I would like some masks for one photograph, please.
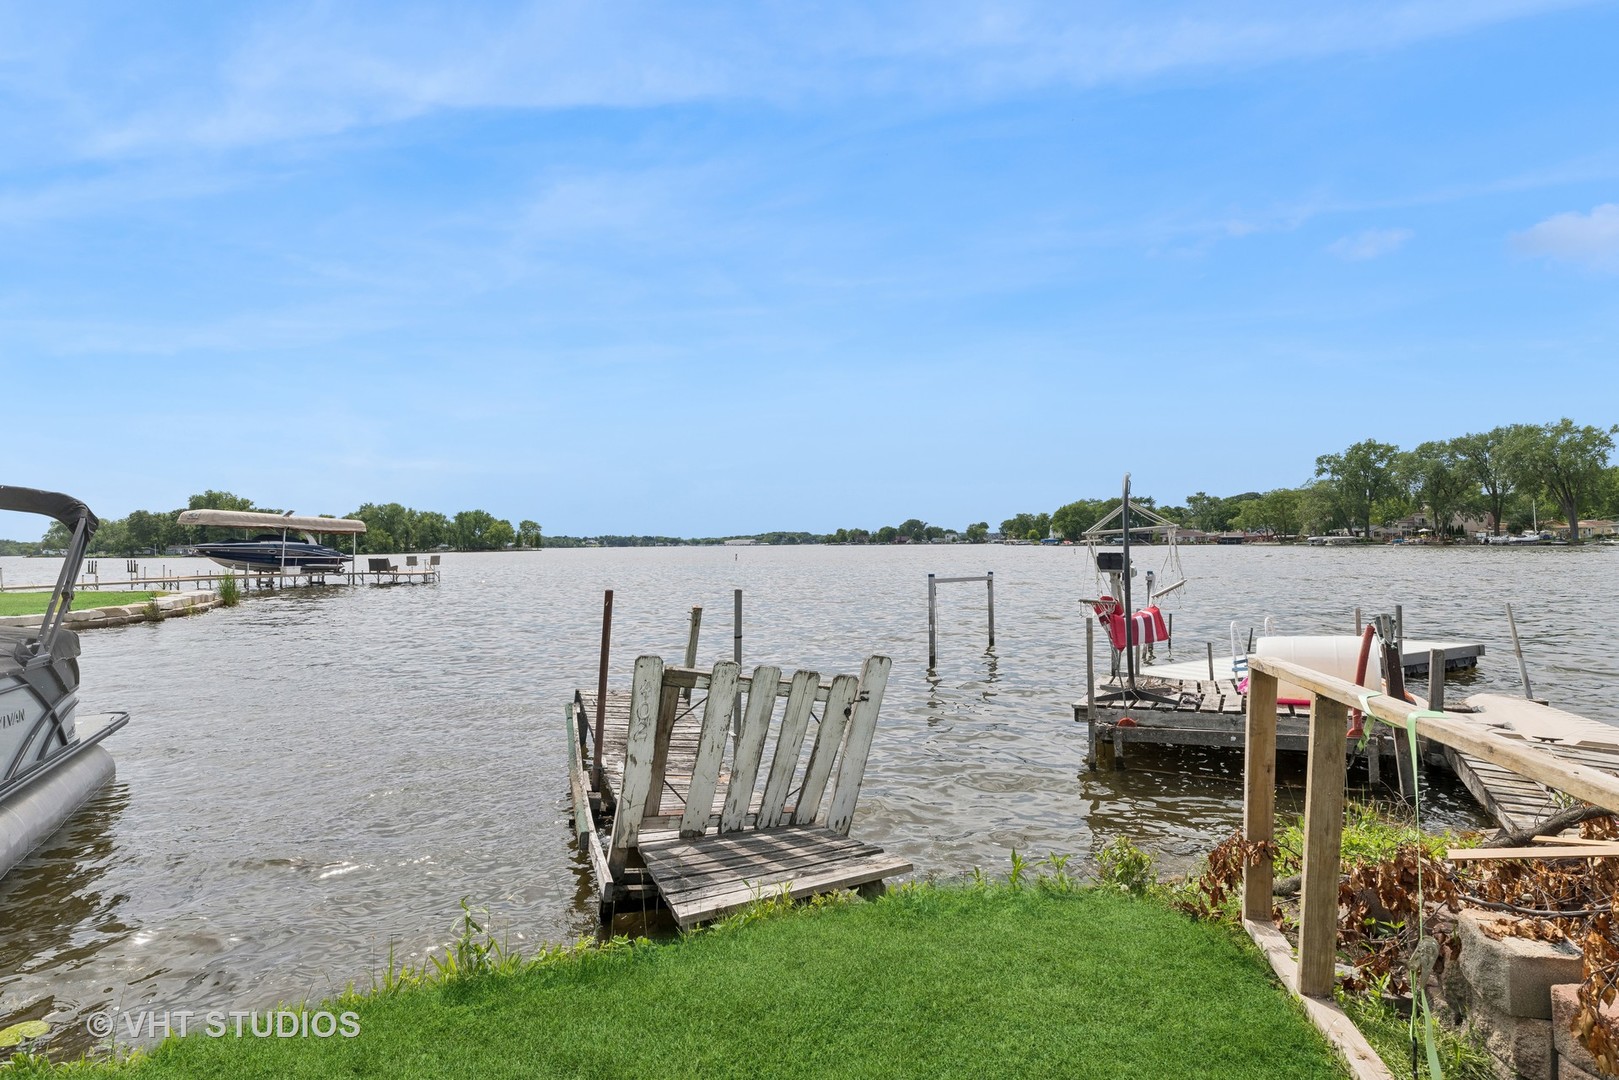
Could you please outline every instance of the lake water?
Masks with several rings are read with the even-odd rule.
[[[1083,548],[937,547],[604,549],[446,556],[439,586],[313,590],[262,596],[194,618],[83,633],[82,712],[131,711],[131,725],[109,741],[119,776],[85,813],[0,883],[0,1024],[43,1017],[61,1033],[52,1044],[69,1052],[89,1046],[76,1020],[94,1009],[252,1009],[367,985],[390,954],[413,961],[449,938],[462,896],[491,909],[496,929],[521,949],[589,934],[594,918],[586,864],[570,843],[564,707],[574,688],[595,681],[603,588],[616,590],[612,673],[621,688],[638,653],[683,656],[690,606],[704,606],[703,662],[731,654],[732,589],[744,589],[744,662],[853,672],[871,651],[896,659],[853,834],[907,856],[926,876],[1006,869],[1010,851],[1088,855],[1097,842],[1124,833],[1182,867],[1240,822],[1240,758],[1227,754],[1153,758],[1114,776],[1083,771],[1084,731],[1070,705],[1085,692],[1083,599],[1098,589]],[[1489,654],[1451,697],[1478,690],[1521,692],[1503,607],[1513,602],[1537,696],[1617,726],[1614,581],[1619,549],[1404,548],[1308,549],[1255,546],[1182,549],[1189,586],[1173,600],[1179,660],[1228,651],[1228,623],[1258,627],[1269,614],[1283,633],[1351,632],[1356,605],[1369,614],[1403,604],[1408,637],[1483,641]],[[926,574],[969,575],[996,572],[997,648],[986,655],[983,585],[941,585],[938,674],[927,675]],[[54,577],[54,561],[0,559],[7,584]],[[1434,815],[1470,821],[1464,801],[1441,788]],[[1164,548],[1137,550],[1140,569],[1158,569]]]

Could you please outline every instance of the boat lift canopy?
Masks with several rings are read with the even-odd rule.
[[[313,516],[297,516],[260,512],[207,509],[193,509],[182,512],[177,520],[179,524],[251,529],[255,528],[289,530],[318,533],[341,534],[358,534],[367,532],[366,522],[356,519],[343,519]]]

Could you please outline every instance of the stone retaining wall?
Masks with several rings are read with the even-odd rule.
[[[126,606],[111,606],[92,609],[69,611],[65,623],[67,627],[76,631],[153,621],[153,614],[146,601]],[[209,591],[191,591],[154,598],[150,603],[156,605],[157,619],[191,615],[220,606],[221,602],[217,593]],[[41,615],[0,617],[0,625],[37,627],[43,619]]]

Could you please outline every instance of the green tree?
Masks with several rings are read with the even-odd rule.
[[[913,542],[920,542],[926,538],[927,524],[919,519],[914,518],[905,520],[898,528],[898,533]]]
[[[1437,534],[1449,533],[1453,516],[1469,507],[1478,488],[1473,471],[1453,441],[1429,441],[1418,445],[1413,451],[1400,455],[1397,461],[1397,471],[1417,506],[1425,509]]]
[[[987,522],[982,521],[968,525],[965,531],[965,538],[969,543],[980,544],[987,542],[989,527]]]
[[[876,534],[877,543],[889,544],[894,543],[899,534],[899,530],[893,526],[887,525],[880,527]]]
[[[128,554],[136,554],[147,551],[160,551],[164,519],[162,515],[143,510],[134,510],[124,519],[125,531],[130,550]]]
[[[237,511],[252,511],[256,509],[251,499],[237,496],[231,493],[209,489],[200,494],[194,494],[189,498],[188,509],[213,509]]]
[[[1619,432],[1619,425],[1607,428],[1575,425],[1571,419],[1564,418],[1555,423],[1520,428],[1511,441],[1509,451],[1520,486],[1547,494],[1560,508],[1570,530],[1570,540],[1578,543],[1578,523],[1582,506],[1594,503],[1602,491],[1609,456],[1614,448],[1613,435]]]
[[[1316,461],[1316,476],[1328,479],[1341,512],[1346,520],[1360,525],[1364,535],[1370,537],[1374,504],[1398,493],[1398,484],[1394,466],[1399,453],[1395,446],[1368,439],[1349,447],[1344,453],[1319,456]]]
[[[521,545],[527,547],[541,547],[541,527],[538,523],[531,520],[524,520],[519,523],[517,530],[518,540]]]
[[[453,521],[453,532],[457,548],[470,551],[498,550],[515,541],[515,531],[508,522],[497,519],[482,509],[458,512]]]
[[[1491,515],[1493,529],[1498,536],[1504,528],[1507,506],[1515,492],[1514,462],[1511,450],[1525,425],[1497,426],[1488,432],[1467,434],[1452,440],[1454,451],[1467,468],[1473,481],[1482,493],[1484,506]]]
[[[1186,507],[1191,524],[1197,528],[1207,532],[1221,532],[1229,525],[1229,516],[1222,514],[1222,500],[1200,491],[1186,497]]]

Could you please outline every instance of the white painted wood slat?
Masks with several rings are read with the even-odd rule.
[[[776,698],[775,690],[780,679],[780,669],[772,666],[760,666],[755,669],[747,700],[743,726],[738,739],[720,825],[721,833],[736,831],[744,826]]]
[[[854,706],[849,724],[849,729],[828,812],[827,826],[835,831],[845,835],[849,832],[875,729],[878,714],[892,663],[887,656],[874,655],[867,660],[862,671],[859,696]]]
[[[663,663],[658,656],[642,656],[637,659],[634,671],[624,774],[609,847],[609,866],[613,879],[617,880],[624,870],[628,851],[636,842],[650,784],[662,683]]]
[[[818,672],[800,670],[794,674],[771,766],[755,825],[761,829],[773,828],[782,822],[784,805],[797,768],[819,682]]]
[[[852,705],[858,693],[859,680],[854,675],[837,675],[832,682],[817,733],[805,779],[793,817],[794,825],[810,825],[816,823],[820,805],[842,743]]]
[[[684,837],[701,836],[706,829],[711,814],[725,747],[728,741],[739,670],[735,661],[721,660],[714,667],[703,717],[696,758],[693,766],[684,814],[680,824],[680,835]]]

